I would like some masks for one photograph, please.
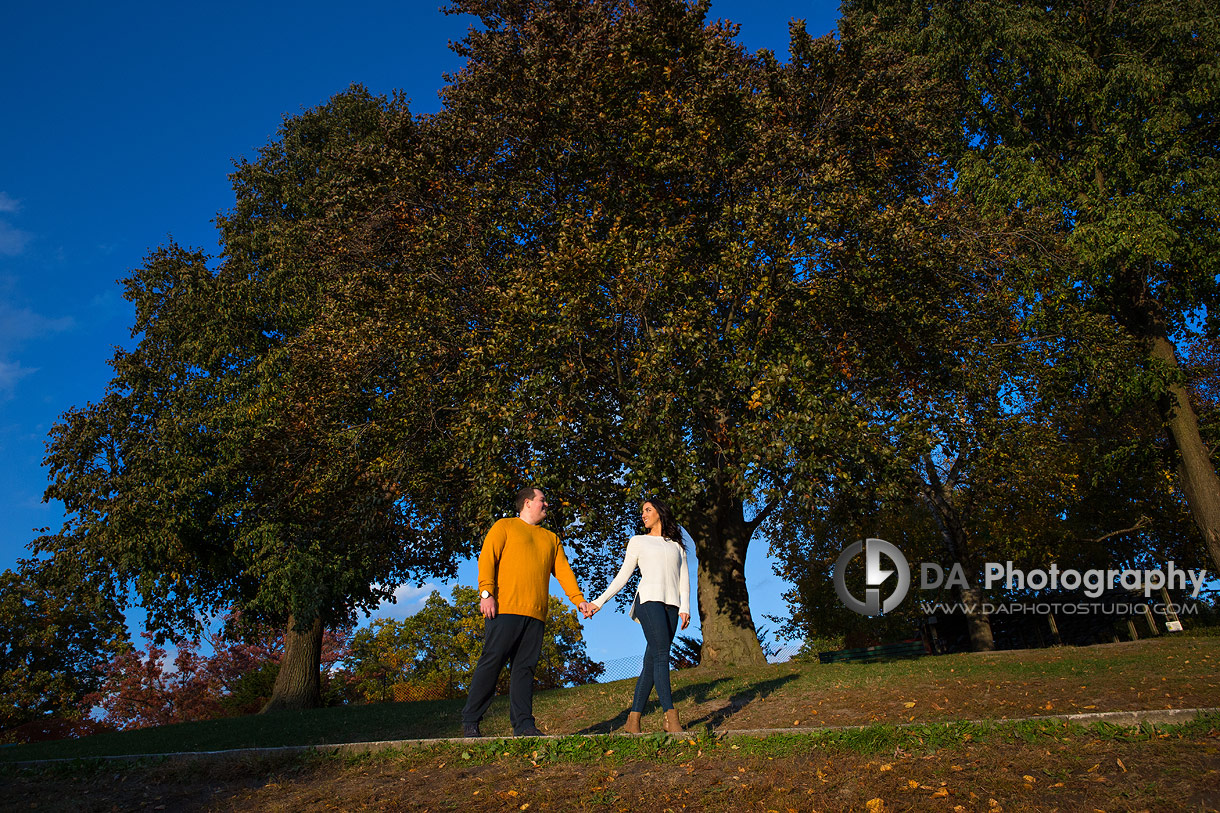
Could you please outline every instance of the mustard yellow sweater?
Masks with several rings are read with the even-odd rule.
[[[533,617],[545,621],[548,614],[550,576],[554,575],[573,604],[578,605],[585,600],[557,536],[549,530],[528,524],[518,517],[499,519],[487,534],[479,559],[479,591],[488,590],[498,601],[498,612]]]

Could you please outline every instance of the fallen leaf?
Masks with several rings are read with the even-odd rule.
[[[904,707],[908,709],[912,708],[916,705],[916,701],[909,701],[904,703]]]
[[[932,794],[932,798],[940,798],[949,796],[949,791],[945,788],[941,788],[937,790]]]
[[[866,801],[866,810],[870,813],[884,813],[886,806],[884,800],[878,798],[874,798]]]

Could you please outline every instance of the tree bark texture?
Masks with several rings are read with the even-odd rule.
[[[975,583],[967,587],[958,587],[959,599],[965,609],[965,616],[971,644],[971,650],[976,652],[993,651],[995,647],[993,634],[988,617],[982,608],[983,600],[982,590]]]
[[[744,520],[743,505],[737,500],[719,499],[695,508],[686,525],[694,541],[698,565],[698,602],[703,640],[701,664],[728,665],[749,665],[762,664],[766,661],[750,611],[748,591],[744,573],[746,554],[753,529]]]
[[[321,701],[320,682],[320,667],[323,631],[322,620],[318,618],[307,628],[298,630],[294,619],[290,616],[284,638],[284,651],[271,697],[261,712],[310,709],[318,707]]]
[[[1181,485],[1191,514],[1202,534],[1216,572],[1220,572],[1220,479],[1217,475],[1213,461],[1199,431],[1198,419],[1187,392],[1181,384],[1173,383],[1160,400],[1159,407],[1171,440],[1178,454],[1177,464]],[[1176,372],[1179,368],[1174,346],[1164,334],[1152,337],[1152,355]]]
[[[975,564],[971,560],[966,532],[959,515],[946,493],[947,487],[942,483],[930,458],[925,461],[927,480],[923,485],[924,496],[941,535],[950,558],[953,562],[961,565],[970,586],[958,588],[958,598],[964,609],[972,651],[994,651],[994,639],[989,619],[983,611],[983,595],[975,580]]]

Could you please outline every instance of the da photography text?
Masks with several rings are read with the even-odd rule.
[[[1146,599],[1163,588],[1184,591],[1189,585],[1192,599],[1198,599],[1207,577],[1207,571],[1178,568],[1173,560],[1166,567],[1149,570],[1115,569],[1060,569],[1056,563],[1045,569],[1017,569],[1011,561],[1003,563],[985,563],[983,570],[983,587],[989,590],[1001,585],[1008,590],[1081,590],[1088,598],[1099,598],[1114,584],[1131,592],[1141,591]],[[887,613],[899,606],[911,587],[911,568],[906,558],[896,546],[882,539],[868,538],[845,547],[836,561],[833,578],[837,595],[846,607],[861,615],[873,616]],[[919,571],[919,589],[970,588],[963,566],[955,564],[947,571],[937,563],[921,563]],[[864,597],[854,595],[846,582],[845,574],[852,560],[864,554]],[[1083,614],[1095,611],[1079,609],[1089,605],[1073,604],[1074,611]]]
[[[1197,599],[1204,585],[1206,570],[1195,571],[1177,568],[1175,562],[1170,560],[1165,569],[1144,570],[1116,569],[1060,570],[1055,563],[1047,569],[1022,570],[1015,568],[1011,561],[1004,563],[985,563],[983,573],[983,587],[990,590],[1000,583],[1007,590],[1083,590],[1084,595],[1096,599],[1115,583],[1128,591],[1142,591],[1145,598],[1150,598],[1153,592],[1165,588],[1181,591],[1189,584],[1192,589],[1191,597]],[[925,590],[946,587],[968,587],[965,574],[960,564],[954,564],[947,576],[940,564],[922,563],[920,570],[920,588]]]

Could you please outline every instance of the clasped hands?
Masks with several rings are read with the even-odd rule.
[[[586,601],[577,606],[585,619],[591,619],[600,609],[600,607],[594,603]]]

